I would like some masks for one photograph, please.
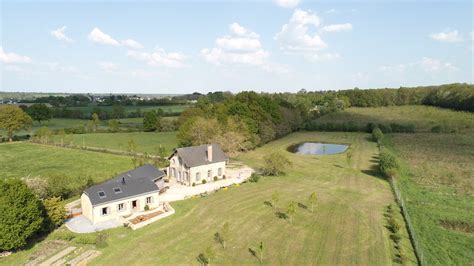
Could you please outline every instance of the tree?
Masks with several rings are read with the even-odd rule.
[[[148,111],[150,112],[145,112],[143,120],[143,127],[145,131],[155,131],[157,128],[157,116],[155,112],[153,111]]]
[[[112,119],[111,121],[110,119],[108,123],[109,131],[114,132],[118,132],[119,130],[119,121],[115,119]]]
[[[47,144],[52,135],[52,131],[49,128],[45,127],[40,127],[35,133],[35,137],[37,140],[38,141],[44,144]]]
[[[56,228],[63,223],[66,215],[66,211],[62,203],[61,202],[61,198],[57,197],[51,197],[53,198],[45,199],[43,202],[46,211],[47,217],[50,226],[50,230]]]
[[[350,147],[346,152],[346,160],[348,164],[349,167],[353,166],[352,165],[352,150]]]
[[[44,220],[44,212],[40,201],[32,191],[21,180],[15,179],[0,179],[0,250],[15,250],[24,247],[29,239],[41,231]]]
[[[265,248],[263,241],[261,241],[259,247],[258,246],[260,253],[260,262],[263,262],[263,259]]]
[[[53,114],[52,110],[44,104],[40,103],[41,104],[34,104],[27,108],[26,111],[29,116],[35,121],[38,121],[41,125],[41,121],[47,121],[51,119]]]
[[[317,199],[317,197],[316,192],[314,192],[309,196],[308,200],[311,205],[311,211],[313,214],[314,210],[314,204],[316,203]]]
[[[25,182],[25,183],[33,192],[39,199],[45,199],[48,195],[48,184],[47,180],[38,176],[39,177],[32,177],[28,176],[21,179]]]
[[[375,142],[380,143],[381,143],[384,137],[384,135],[380,128],[379,127],[375,127],[372,132],[372,135]]]
[[[9,141],[12,141],[13,136],[14,132],[24,129],[28,129],[32,125],[32,121],[31,117],[20,108],[16,106],[7,105],[0,107],[0,129],[5,129],[8,135]]]
[[[221,244],[224,249],[226,248],[226,243],[228,240],[230,232],[229,224],[227,222],[225,223],[224,223],[222,228],[221,231],[215,234],[215,240]]]
[[[126,117],[125,116],[125,111],[123,106],[119,105],[113,105],[112,110],[112,118],[117,119]]]
[[[293,200],[288,206],[287,211],[287,213],[290,219],[290,224],[292,224],[292,220],[293,216],[296,212],[296,204]]]
[[[100,123],[99,115],[97,113],[93,113],[91,119],[88,123],[88,130],[91,131],[96,132]]]
[[[273,153],[264,157],[264,161],[263,174],[271,176],[274,176],[283,174],[287,167],[291,166],[291,163],[287,157],[279,153]]]
[[[273,192],[272,197],[272,204],[275,210],[276,210],[277,206],[277,204],[279,201],[280,197],[280,193],[278,191],[274,191],[276,192]]]
[[[211,265],[211,261],[215,258],[215,253],[213,248],[211,247],[213,246],[208,246],[205,251],[204,255],[207,261],[207,265]]]
[[[66,133],[64,129],[60,129],[57,134],[59,136],[60,140],[60,145],[63,146],[64,146],[66,135]]]

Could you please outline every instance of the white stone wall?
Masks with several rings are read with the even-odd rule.
[[[151,193],[140,195],[136,197],[133,197],[104,204],[93,206],[91,210],[87,212],[91,213],[92,219],[85,214],[84,213],[84,207],[85,205],[87,210],[87,203],[82,207],[84,216],[86,217],[94,223],[115,219],[121,216],[126,216],[138,211],[144,211],[145,205],[147,205],[146,200],[147,197],[152,197],[152,203],[148,204],[150,209],[159,207],[159,201],[158,192]],[[123,203],[125,207],[123,211],[118,211],[118,204]],[[108,208],[108,215],[102,215],[102,208],[106,207]],[[137,200],[137,207],[134,211],[132,208],[132,201]],[[81,203],[86,201],[82,201],[82,197],[81,196]],[[88,199],[87,195],[83,194]]]
[[[190,168],[190,180],[189,185],[192,185],[193,183],[197,184],[195,185],[202,184],[202,180],[205,179],[209,182],[213,182],[214,180],[214,176],[218,176],[218,179],[222,179],[225,174],[226,162],[219,162],[217,163],[216,163],[205,165]],[[200,172],[200,179],[198,182],[196,179],[196,174]],[[218,169],[220,168],[222,169],[222,173],[220,176],[218,173]],[[208,171],[211,170],[211,175],[212,176],[208,177]]]
[[[92,205],[90,201],[88,196],[84,193],[81,196],[81,204],[82,214],[91,221],[93,222],[93,220]]]

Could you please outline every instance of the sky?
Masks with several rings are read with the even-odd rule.
[[[0,91],[95,93],[148,93],[167,94],[218,91],[237,91],[250,90],[272,92],[295,92],[303,88],[307,90],[324,90],[431,85],[458,82],[474,83],[473,56],[473,1],[316,1],[294,0],[254,1],[60,1],[0,1]]]

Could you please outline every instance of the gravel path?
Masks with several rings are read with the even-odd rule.
[[[40,266],[47,266],[51,265],[55,262],[66,256],[74,250],[77,248],[73,246],[71,246],[67,248],[58,253],[49,259],[40,264]]]

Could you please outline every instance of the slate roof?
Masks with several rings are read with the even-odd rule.
[[[87,194],[93,206],[134,196],[146,193],[154,192],[158,192],[161,188],[154,183],[155,180],[165,176],[163,172],[150,165],[144,165],[133,170],[122,173],[112,179],[100,184],[88,188],[83,192]],[[106,196],[101,198],[98,193],[102,190]],[[121,192],[117,193],[113,190],[119,187]]]
[[[181,148],[177,148],[174,152],[170,157],[177,153],[187,167],[194,167],[214,163],[226,161],[229,159],[222,150],[218,144],[203,144],[205,145],[187,147]],[[212,161],[209,161],[207,155],[207,149],[209,145],[212,145]]]

